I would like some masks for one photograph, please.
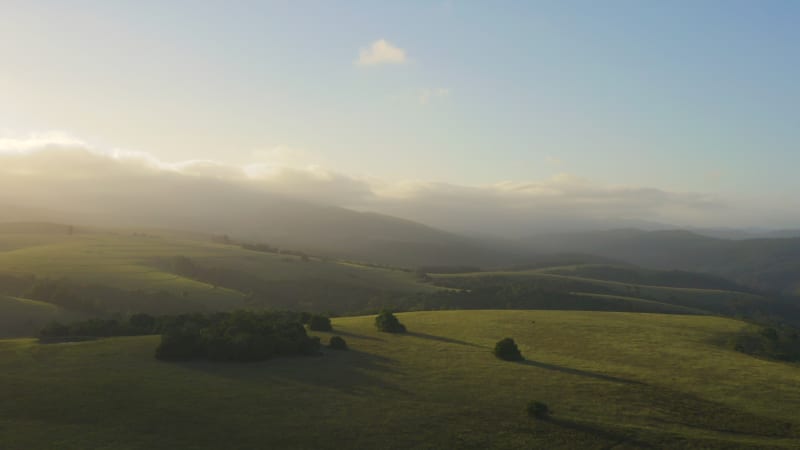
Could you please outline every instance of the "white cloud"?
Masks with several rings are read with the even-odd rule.
[[[437,99],[442,99],[449,96],[451,91],[447,88],[438,88],[434,89],[424,89],[420,90],[418,97],[420,104],[426,105],[433,101]]]
[[[384,39],[381,39],[374,42],[368,47],[361,49],[356,64],[360,66],[371,66],[385,64],[403,64],[408,61],[406,53],[404,49],[395,46]]]
[[[22,138],[18,137],[4,136],[0,135],[0,153],[22,153],[34,150],[37,150],[51,146],[61,147],[76,146],[80,146],[88,148],[88,144],[64,132],[53,131],[45,133],[34,133]]]

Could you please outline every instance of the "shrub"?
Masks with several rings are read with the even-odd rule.
[[[329,341],[329,345],[327,346],[331,349],[338,350],[346,350],[348,349],[347,345],[345,341],[342,337],[338,336],[332,336]]]
[[[544,403],[537,401],[530,401],[528,404],[526,409],[529,416],[541,419],[547,418],[550,414],[549,407]]]
[[[332,331],[332,327],[330,319],[327,317],[319,315],[312,315],[308,322],[309,329],[315,331]]]
[[[494,355],[499,358],[504,360],[511,361],[519,361],[524,359],[520,352],[514,340],[510,338],[504,338],[496,343],[494,350]]]
[[[378,330],[380,331],[392,333],[402,333],[406,332],[406,327],[402,324],[399,321],[392,312],[386,310],[382,310],[375,320],[375,324]]]

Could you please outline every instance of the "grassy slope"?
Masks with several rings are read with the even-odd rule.
[[[623,304],[628,303],[629,307],[628,311],[635,312],[662,313],[673,314],[698,314],[702,315],[709,314],[707,311],[645,299],[634,297],[593,293],[586,293],[583,292],[575,294],[585,298],[603,301],[616,301],[620,308]]]
[[[737,321],[712,317],[586,312],[532,311],[444,311],[400,314],[411,333],[403,336],[375,333],[370,316],[335,319],[336,331],[347,339],[352,351],[319,357],[275,360],[259,364],[165,363],[152,358],[158,337],[122,338],[70,344],[40,345],[31,340],[0,341],[0,448],[50,449],[274,448],[636,448],[647,445],[659,448],[795,448],[800,434],[800,372],[796,366],[759,360],[720,347],[715,343],[743,325]],[[501,337],[514,336],[528,360],[523,363],[501,362],[490,354],[491,345]],[[531,399],[546,401],[555,412],[553,422],[527,419],[523,407]]]
[[[756,302],[764,299],[760,296],[743,292],[711,289],[684,288],[644,285],[586,278],[548,273],[549,268],[523,271],[509,271],[481,272],[461,274],[441,274],[431,275],[435,278],[448,279],[456,279],[464,277],[497,277],[521,280],[556,280],[572,284],[572,291],[579,293],[590,293],[597,288],[608,290],[619,296],[653,300],[689,308],[693,308],[712,311],[731,302],[741,301]]]
[[[66,321],[81,318],[80,314],[69,312],[51,304],[32,300],[5,296],[0,296],[0,337],[35,335],[41,327],[51,321],[56,320]]]
[[[180,295],[187,292],[187,298],[196,299],[216,308],[223,308],[240,305],[244,296],[241,292],[213,286],[154,268],[151,261],[157,257],[187,256],[198,262],[252,273],[267,281],[315,279],[333,281],[359,286],[379,286],[383,289],[404,292],[428,291],[435,288],[415,281],[414,275],[406,272],[333,262],[315,260],[302,264],[297,257],[249,251],[233,246],[215,244],[207,240],[191,239],[172,232],[155,233],[159,237],[146,237],[134,236],[130,233],[86,232],[69,236],[59,229],[57,233],[39,231],[32,233],[21,231],[3,233],[0,228],[0,272],[27,274],[53,278],[65,277],[75,281],[108,285],[128,290],[165,291]]]

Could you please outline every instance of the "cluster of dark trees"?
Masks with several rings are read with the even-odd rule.
[[[233,239],[227,234],[215,235],[211,237],[211,241],[217,243],[228,245],[238,245],[242,248],[248,250],[260,252],[296,256],[300,257],[304,261],[310,261],[310,255],[305,252],[297,250],[282,249],[266,243],[250,242],[240,242]]]
[[[320,331],[332,331],[330,319],[324,316],[302,312],[274,311],[266,312],[236,311],[206,314],[202,313],[156,316],[140,313],[124,318],[94,319],[66,324],[54,322],[43,328],[40,333],[40,339],[44,342],[58,342],[107,337],[161,334],[162,338],[156,350],[156,357],[165,360],[207,359],[217,361],[258,361],[280,356],[316,354],[320,347],[319,337],[308,336],[304,325],[308,325],[309,329]],[[347,343],[339,336],[332,336],[328,347],[335,350],[347,350]]]
[[[206,359],[214,361],[261,361],[280,356],[311,355],[318,353],[320,346],[320,338],[308,336],[298,313],[237,311],[230,313],[221,313],[175,317],[169,323],[165,323],[161,332],[162,338],[156,350],[156,358],[164,360],[179,360]]]

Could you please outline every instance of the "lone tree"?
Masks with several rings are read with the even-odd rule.
[[[330,319],[327,317],[319,315],[313,315],[309,318],[308,325],[310,330],[315,331],[331,331],[332,327]]]
[[[348,347],[345,341],[342,337],[338,336],[332,336],[329,341],[329,345],[327,346],[331,349],[338,350],[346,350],[349,348]]]
[[[509,361],[520,361],[524,359],[519,350],[515,342],[512,338],[504,338],[496,343],[493,353],[498,358]]]
[[[549,407],[545,403],[537,401],[530,401],[528,404],[526,409],[529,416],[541,419],[547,418],[550,414]]]
[[[406,327],[402,324],[399,321],[394,315],[393,313],[387,310],[383,310],[378,315],[375,320],[375,324],[378,330],[380,331],[392,333],[402,333],[406,332]]]

